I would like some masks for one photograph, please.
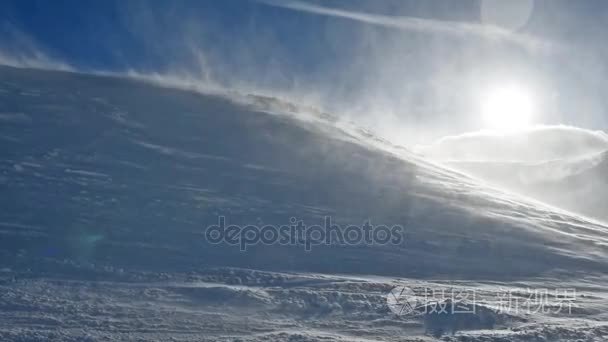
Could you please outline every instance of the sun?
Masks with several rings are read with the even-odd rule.
[[[534,113],[534,105],[532,95],[528,90],[521,86],[514,84],[509,84],[491,89],[482,97],[481,108],[482,119],[485,126],[490,129],[504,131],[513,131],[525,128],[532,124]]]

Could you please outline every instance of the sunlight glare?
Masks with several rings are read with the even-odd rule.
[[[521,129],[531,125],[534,112],[534,107],[531,95],[526,89],[513,84],[492,89],[483,97],[481,107],[482,117],[486,128],[504,131],[511,131]]]

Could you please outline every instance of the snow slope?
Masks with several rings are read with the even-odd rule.
[[[0,67],[0,270],[0,337],[4,340],[166,340],[170,337],[180,340],[307,340],[400,339],[406,334],[430,340],[418,319],[389,316],[383,297],[397,281],[436,286],[438,281],[457,281],[483,289],[491,303],[493,286],[522,287],[535,282],[578,286],[583,283],[591,298],[603,298],[604,275],[608,269],[607,226],[487,187],[462,174],[445,169],[329,115],[263,96],[211,95],[160,87],[122,78]],[[203,231],[221,215],[233,224],[287,224],[292,216],[309,224],[322,223],[326,215],[342,226],[371,220],[374,224],[404,225],[407,235],[400,245],[317,246],[307,253],[302,246],[256,245],[244,252],[233,246],[206,243]],[[574,334],[591,340],[607,332],[601,314],[602,300],[582,304],[578,316],[518,318],[503,324],[502,332],[475,332],[476,338],[498,339],[507,334],[511,340]],[[560,331],[563,320],[570,320],[567,331]]]

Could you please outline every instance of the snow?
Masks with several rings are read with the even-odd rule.
[[[31,120],[0,125],[0,136],[12,136],[0,146],[1,203],[0,222],[4,222],[0,243],[0,339],[2,341],[162,340],[289,341],[345,340],[432,341],[420,317],[394,317],[386,305],[385,296],[396,284],[435,288],[447,284],[476,289],[484,294],[481,304],[491,307],[498,297],[498,287],[522,290],[529,287],[576,288],[582,296],[576,315],[517,315],[504,320],[492,330],[465,330],[446,340],[529,341],[567,340],[602,341],[608,334],[605,314],[608,226],[492,187],[475,179],[432,162],[328,114],[268,97],[205,94],[156,86],[124,78],[0,67],[0,78],[15,89],[0,95],[0,113],[21,113]],[[403,245],[320,246],[307,253],[302,246],[256,245],[244,252],[231,246],[206,243],[203,230],[222,214],[235,224],[287,224],[292,216],[311,224],[321,223],[327,214],[341,227],[370,220],[376,224],[403,225],[407,234]],[[26,95],[34,88],[38,97]]]

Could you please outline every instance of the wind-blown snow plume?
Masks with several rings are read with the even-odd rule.
[[[2,23],[0,26],[0,33],[3,37],[0,41],[0,65],[22,68],[31,68],[51,70],[71,71],[74,68],[67,64],[50,57],[41,49],[40,44],[31,37],[17,29],[8,23]]]
[[[32,53],[13,55],[0,50],[0,65],[2,65],[20,68],[32,68],[50,70],[60,70],[67,71],[74,70],[69,65],[52,59],[39,51],[35,51]]]

